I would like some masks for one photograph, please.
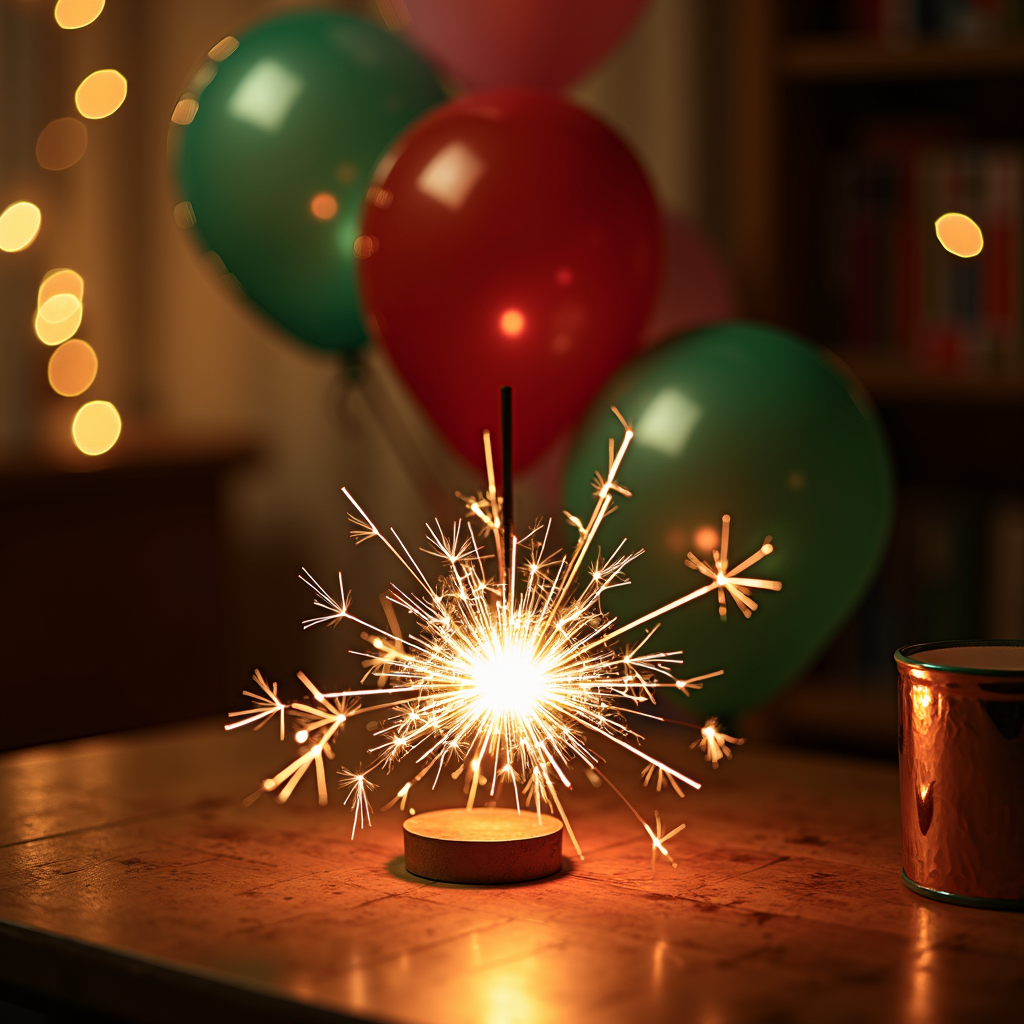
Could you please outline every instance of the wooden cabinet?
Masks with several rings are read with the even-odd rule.
[[[179,720],[223,710],[236,697],[237,681],[225,672],[225,547],[220,498],[222,477],[246,454],[241,447],[170,451],[138,461],[129,459],[81,472],[37,464],[5,467],[0,474],[0,659],[3,712],[0,716],[0,750]]]

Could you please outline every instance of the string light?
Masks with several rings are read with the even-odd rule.
[[[73,337],[81,325],[83,309],[81,304],[78,304],[74,312],[65,319],[55,322],[46,319],[41,309],[37,311],[34,321],[34,330],[40,341],[49,346],[59,345]]]
[[[94,350],[88,343],[80,339],[72,339],[63,344],[53,352],[49,360],[47,373],[50,386],[57,394],[67,397],[74,397],[82,394],[93,384],[98,371],[98,359]]]
[[[199,109],[199,104],[197,98],[187,95],[183,95],[177,102],[171,116],[171,121],[176,124],[181,125],[188,125],[193,121]]]
[[[75,101],[76,107],[83,117],[94,120],[105,118],[114,113],[123,103],[127,95],[128,81],[119,71],[113,69],[103,69],[91,73],[80,83],[75,93]]]
[[[208,55],[213,61],[220,62],[227,58],[237,49],[239,44],[237,38],[229,35],[222,40],[209,50]]]
[[[70,293],[57,293],[48,298],[38,309],[39,316],[47,322],[56,324],[68,320],[81,310],[82,304],[78,297]]]
[[[95,21],[103,11],[105,4],[105,0],[58,0],[54,9],[54,19],[62,29],[72,30],[84,27]]]
[[[339,206],[337,199],[330,193],[324,191],[313,196],[310,202],[310,210],[312,214],[316,219],[326,221],[331,219],[337,214]]]
[[[74,117],[63,117],[50,122],[41,132],[36,142],[36,156],[38,164],[46,170],[57,171],[71,167],[83,157],[87,149],[88,141],[88,133],[85,125]]]
[[[98,357],[90,344],[73,336],[83,320],[84,280],[79,273],[66,268],[49,271],[44,277],[38,289],[34,326],[38,339],[57,348],[48,361],[47,378],[55,393],[67,397],[82,395],[94,382],[98,369]],[[70,438],[79,450],[92,457],[111,450],[120,436],[122,424],[119,412],[110,401],[96,400],[81,405],[73,419]],[[75,118],[67,117],[52,121],[41,131],[36,144],[36,160],[43,169],[59,171],[74,165],[85,154],[88,143],[88,128]],[[75,107],[84,118],[99,119],[112,115],[123,103],[127,94],[127,79],[115,69],[102,69],[87,76],[74,91]],[[13,252],[30,244],[38,232],[42,214],[33,204],[21,203],[8,208],[0,218],[0,246]],[[105,0],[58,0],[54,7],[54,19],[62,29],[80,29],[94,22],[104,10]]]
[[[955,255],[965,258],[977,256],[983,250],[984,238],[980,226],[966,214],[951,212],[942,215],[935,222],[936,237],[945,249]]]
[[[45,275],[40,285],[37,296],[37,308],[41,307],[50,298],[61,293],[67,293],[76,297],[81,302],[84,298],[84,278],[74,270],[64,268],[52,270]]]
[[[38,206],[28,201],[18,201],[6,207],[0,217],[0,250],[7,252],[17,252],[28,248],[38,235],[42,220],[42,215]]]
[[[120,435],[122,423],[119,412],[110,401],[96,400],[85,403],[77,412],[72,423],[72,438],[77,448],[86,455],[97,456],[109,451],[116,443]]]

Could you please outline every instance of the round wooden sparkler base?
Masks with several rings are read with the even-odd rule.
[[[410,873],[433,880],[469,884],[496,884],[527,881],[553,875],[561,869],[562,822],[553,817],[524,811],[520,814],[514,809],[485,807],[468,810],[463,808],[438,810],[415,815],[404,820],[405,864]]]

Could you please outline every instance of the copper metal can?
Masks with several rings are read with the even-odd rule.
[[[963,641],[907,646],[895,653],[899,674],[899,745],[904,881],[915,892],[938,900],[997,909],[1024,909],[1024,641]]]

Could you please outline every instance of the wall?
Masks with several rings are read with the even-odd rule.
[[[0,151],[0,206],[35,189],[49,218],[35,247],[13,259],[0,253],[3,310],[0,314],[0,442],[8,458],[25,453],[47,432],[64,427],[74,403],[45,393],[45,355],[29,331],[36,282],[49,266],[71,266],[86,276],[86,318],[81,333],[98,351],[102,369],[90,397],[110,398],[125,412],[125,444],[155,428],[179,436],[249,435],[263,451],[258,464],[237,474],[227,498],[234,549],[234,668],[241,684],[255,663],[282,678],[300,667],[327,674],[345,659],[345,642],[324,632],[302,635],[296,622],[309,609],[309,597],[295,577],[303,564],[326,582],[340,565],[357,585],[357,607],[373,617],[391,568],[367,545],[355,549],[348,539],[340,485],[347,482],[386,521],[414,539],[445,493],[475,486],[471,471],[459,464],[431,437],[382,358],[374,358],[369,389],[350,388],[333,360],[296,345],[227,287],[170,214],[177,199],[166,166],[166,131],[176,98],[209,47],[267,12],[309,4],[218,0],[111,0],[95,25],[72,33],[54,29],[49,4],[0,0],[3,23],[30,38],[38,59],[6,67],[3,147]],[[572,92],[580,102],[603,115],[635,146],[667,208],[695,215],[710,208],[706,153],[708,68],[702,40],[707,31],[707,5],[699,0],[656,0],[621,50]],[[34,168],[30,156],[36,134],[50,118],[71,114],[70,95],[85,73],[104,65],[120,68],[130,80],[126,105],[105,122],[90,122],[90,150],[78,166],[55,174]],[[562,443],[522,487],[524,514],[558,514],[557,479]],[[405,440],[391,445],[381,431],[380,422],[396,421]],[[433,478],[434,495],[417,490],[408,467]],[[2,44],[7,58],[25,50],[8,31]],[[156,574],[157,565],[143,565],[141,575]]]

